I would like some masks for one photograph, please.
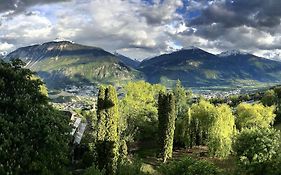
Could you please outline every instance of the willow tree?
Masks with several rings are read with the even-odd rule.
[[[236,124],[238,129],[240,130],[244,128],[249,128],[253,127],[266,128],[270,127],[273,123],[276,115],[274,113],[275,107],[273,106],[267,107],[261,104],[250,104],[242,103],[240,104],[239,104],[236,110],[237,111],[237,115]]]
[[[191,133],[191,138],[192,142],[196,145],[207,145],[209,149],[209,155],[217,157],[226,157],[230,152],[232,148],[232,138],[235,133],[235,126],[234,117],[232,113],[231,109],[228,105],[224,104],[219,106],[215,106],[206,101],[202,100],[197,104],[192,105],[191,110],[191,125],[190,123],[191,130],[190,135]]]
[[[227,105],[226,104],[222,104],[222,105],[216,107],[215,118],[214,122],[210,127],[208,143],[207,144],[209,148],[209,151],[210,155],[217,157],[224,157],[228,156],[232,149],[232,140],[236,133],[235,123],[234,116],[233,116],[231,108]]]
[[[158,109],[159,127],[159,138],[160,142],[161,152],[163,159],[165,163],[167,159],[172,157],[173,145],[174,134],[175,126],[175,120],[176,116],[175,111],[175,99],[174,95],[170,93],[166,94],[165,94],[161,92],[159,95]]]
[[[118,158],[119,154],[118,151],[118,140],[119,140],[117,128],[118,128],[118,122],[119,118],[118,109],[118,100],[116,91],[113,86],[109,86],[106,88],[100,87],[98,98],[98,102],[97,107],[98,105],[97,114],[98,119],[97,128],[97,145],[98,163],[100,169],[105,169],[107,174],[115,174],[117,166]]]
[[[158,118],[157,117],[157,98],[160,91],[164,91],[166,90],[164,86],[157,84],[152,85],[144,81],[139,81],[135,82],[130,82],[126,85],[125,85],[123,89],[125,93],[125,97],[120,101],[120,119],[124,121],[119,123],[122,126],[119,128],[122,133],[122,136],[125,137],[126,141],[141,140],[153,140],[157,135],[157,126],[155,129],[155,125],[157,125]]]

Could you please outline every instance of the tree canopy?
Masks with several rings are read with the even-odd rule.
[[[166,92],[166,88],[164,86],[156,84],[157,85],[153,85],[143,81],[136,82],[130,82],[124,87],[125,97],[121,100],[120,107],[121,118],[126,122],[125,131],[124,135],[131,138],[133,134],[135,139],[155,138],[157,131],[157,98],[160,91]],[[129,125],[126,124],[129,123]]]
[[[68,144],[70,140],[69,135],[70,131],[69,118],[49,105],[49,101],[46,95],[41,91],[43,84],[41,80],[34,78],[34,73],[27,69],[21,67],[25,64],[19,60],[14,60],[12,64],[8,63],[0,62],[0,148],[0,174],[6,173],[15,174],[66,174],[65,167],[68,161]]]
[[[275,116],[274,112],[275,110],[274,106],[266,107],[264,105],[260,104],[252,104],[242,103],[238,105],[236,110],[237,116],[236,121],[236,125],[239,130],[243,128],[258,127],[263,128],[267,128],[273,124]]]

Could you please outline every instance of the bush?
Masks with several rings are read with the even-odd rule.
[[[270,171],[274,168],[273,166],[278,164],[277,158],[278,156],[278,151],[280,143],[280,132],[274,129],[269,128],[267,129],[252,128],[250,129],[245,129],[241,131],[241,132],[237,137],[236,141],[233,147],[237,161],[238,166],[238,172],[245,174],[257,175],[264,174],[268,175]]]
[[[117,171],[117,175],[144,175],[147,173],[142,172],[141,169],[142,164],[141,163],[139,160],[135,160],[132,162],[128,162],[128,161],[122,164],[119,164]]]
[[[167,164],[163,164],[160,168],[159,170],[162,174],[167,175],[219,175],[223,172],[214,165],[213,164],[206,161],[198,160],[196,160],[190,157],[186,157],[180,160],[170,162]]]
[[[104,171],[100,171],[95,165],[93,165],[85,171],[83,175],[105,175]]]
[[[117,168],[116,175],[146,175],[146,173],[142,172],[141,169],[142,164],[141,161],[137,160],[133,160],[132,162],[127,161],[123,163],[119,163],[118,167]],[[94,165],[93,165],[85,171],[83,175],[106,175],[105,171],[104,170],[100,171],[98,167]]]

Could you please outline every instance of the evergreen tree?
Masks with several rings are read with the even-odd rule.
[[[100,86],[98,95],[97,108],[97,123],[98,121],[97,126],[97,140],[99,141],[103,141],[105,139],[106,131],[106,119],[105,106],[104,108],[105,102],[105,88],[104,86]]]
[[[175,120],[176,116],[175,111],[175,99],[174,95],[170,93],[166,94],[160,93],[159,96],[159,107],[158,111],[159,115],[159,129],[160,139],[161,153],[163,157],[163,161],[166,162],[167,159],[172,157],[173,145],[174,134],[175,126]]]
[[[164,139],[165,131],[164,133],[166,126],[165,127],[166,123],[166,118],[165,111],[166,107],[164,102],[165,96],[164,92],[162,90],[159,94],[158,99],[158,123],[159,121],[158,126],[158,136],[160,148],[160,150],[161,154],[163,151]]]
[[[107,122],[106,129],[107,127],[106,137],[108,153],[107,156],[107,169],[106,167],[107,174],[115,174],[117,166],[118,159],[119,153],[119,149],[118,144],[119,140],[118,133],[118,122],[119,118],[118,107],[118,100],[116,91],[114,87],[110,85],[106,90],[105,97],[105,106],[106,110]]]
[[[97,125],[98,130],[97,133],[97,145],[98,163],[100,169],[105,169],[107,174],[115,174],[117,166],[118,156],[119,156],[118,149],[119,151],[118,143],[119,139],[118,134],[118,122],[119,118],[118,109],[118,100],[116,91],[113,86],[106,87],[108,88],[101,87],[99,91],[97,109],[98,122]]]

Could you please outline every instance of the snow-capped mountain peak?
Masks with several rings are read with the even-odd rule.
[[[57,38],[52,41],[54,42],[61,42],[66,41],[71,43],[74,44],[76,42],[62,38]]]
[[[184,47],[180,50],[195,50],[200,48],[193,46],[186,46],[188,47]]]
[[[240,55],[245,55],[249,53],[238,50],[227,50],[229,51],[225,51],[219,54],[218,56],[223,57],[231,56]]]

